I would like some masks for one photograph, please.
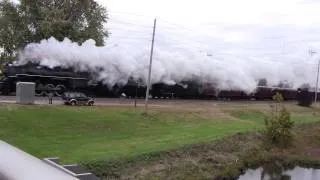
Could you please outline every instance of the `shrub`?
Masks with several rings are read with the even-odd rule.
[[[290,145],[291,145],[293,138],[292,127],[294,126],[294,122],[292,120],[291,122],[290,113],[284,106],[280,106],[283,99],[282,95],[280,93],[276,93],[276,95],[272,98],[275,102],[275,104],[272,108],[271,114],[265,118],[265,128],[264,133],[268,141],[269,142],[277,146],[282,147],[286,147]]]

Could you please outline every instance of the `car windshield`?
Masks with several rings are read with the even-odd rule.
[[[70,98],[82,97],[81,93],[65,93],[65,97]]]
[[[69,98],[75,98],[84,97],[88,97],[83,93],[65,93],[65,96]]]

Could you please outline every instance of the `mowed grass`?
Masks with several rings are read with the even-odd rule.
[[[256,110],[243,110],[239,109],[223,112],[227,115],[207,115],[202,112],[194,112],[174,111],[170,110],[168,113],[164,110],[158,111],[154,109],[147,115],[143,115],[142,110],[131,108],[97,107],[69,107],[59,106],[51,107],[29,106],[21,106],[9,105],[7,106],[0,106],[0,139],[18,147],[40,158],[49,157],[60,157],[63,162],[74,163],[82,161],[101,160],[110,160],[131,157],[147,153],[168,150],[180,147],[184,145],[210,141],[238,132],[257,130],[263,128],[263,118],[264,114]],[[311,112],[292,114],[292,119],[300,123],[314,121],[320,121],[320,117]]]

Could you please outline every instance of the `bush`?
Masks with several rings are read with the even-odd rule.
[[[280,107],[281,103],[283,99],[282,95],[278,92],[273,98],[275,102],[275,104],[272,108],[272,110],[270,116],[267,116],[265,120],[265,129],[264,133],[268,141],[269,142],[277,146],[282,147],[286,147],[290,145],[291,145],[293,138],[292,127],[294,126],[294,122],[292,120],[291,122],[290,113],[284,106]]]

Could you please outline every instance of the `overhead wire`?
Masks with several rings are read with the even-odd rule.
[[[194,29],[188,28],[180,24],[175,24],[177,23],[170,22],[161,18],[157,18],[161,20],[159,21],[158,19],[158,25],[157,29],[159,32],[159,24],[163,22],[170,25],[172,30],[172,26],[178,28],[181,32],[181,29],[194,33],[196,31],[197,34],[200,34],[206,36],[204,37],[209,37],[213,38],[215,37],[210,34],[204,33],[198,30],[199,29]],[[125,22],[121,20],[114,20],[112,21],[118,22],[122,24],[132,25],[142,27],[148,28],[152,28],[152,26],[148,26],[139,24],[135,24],[131,22]],[[119,12],[111,11],[115,13],[116,13],[132,15],[151,18],[149,16],[139,14],[131,13]],[[275,37],[264,37],[261,39],[283,39],[283,36],[277,36]],[[294,40],[286,41],[290,43],[299,42],[312,41],[312,39],[310,40]],[[167,32],[174,33],[174,32],[166,30],[165,31]],[[198,40],[191,40],[193,41],[197,41],[202,43],[204,43]],[[222,45],[226,44],[227,43],[223,43]],[[261,49],[263,49],[262,47]]]
[[[164,39],[162,38],[156,38],[157,41],[162,40],[166,40],[163,42],[167,43],[169,42],[172,47],[176,48],[180,48],[186,45],[185,42],[203,44],[205,43],[205,39],[201,40],[199,39],[209,37],[215,39],[213,35],[200,31],[197,29],[192,29],[188,27],[183,26],[183,25],[170,22],[161,18],[157,18],[158,20],[158,24],[162,24],[162,23],[166,24],[165,28],[170,28],[162,30],[163,26],[158,25],[157,30],[158,33],[160,27],[160,32],[167,32],[171,34],[171,36]],[[292,44],[302,42],[309,42],[309,41],[313,42],[318,40],[311,39],[289,40],[284,40],[284,36],[277,36],[273,37],[264,37],[260,39],[264,39],[277,40],[281,39],[287,47],[289,43]],[[172,41],[179,41],[173,37],[181,37],[181,32],[189,32],[193,34],[198,34],[194,36],[202,35],[202,37],[198,39],[188,39],[186,35],[184,40],[178,40],[181,41],[177,43]],[[132,23],[132,21],[128,22],[121,20],[113,20],[113,23],[118,23],[126,25],[129,25],[142,28],[153,28],[148,26],[139,24]],[[252,50],[263,50],[271,47],[269,46],[281,47],[281,42],[278,43],[280,44],[258,47],[242,47],[241,50],[249,51]],[[210,45],[212,49],[220,47],[222,48],[236,43],[222,42],[224,43],[214,43]],[[256,53],[259,55],[271,55],[278,56],[287,55],[290,53],[284,53],[284,49],[278,53]],[[132,15],[142,17],[146,17],[151,19],[151,16],[142,15],[140,14],[120,12],[110,11],[113,13]],[[152,36],[116,36],[114,37],[121,38],[148,38]],[[138,28],[133,30],[129,28],[128,31],[139,32]],[[116,28],[111,26],[111,29],[121,29],[120,27]],[[213,24],[210,24],[206,26],[213,26]],[[177,29],[177,32],[172,31]],[[223,54],[222,52],[217,54]],[[144,31],[140,33],[145,33]],[[315,63],[311,65],[316,65]],[[146,41],[151,41],[151,39],[149,40]]]

